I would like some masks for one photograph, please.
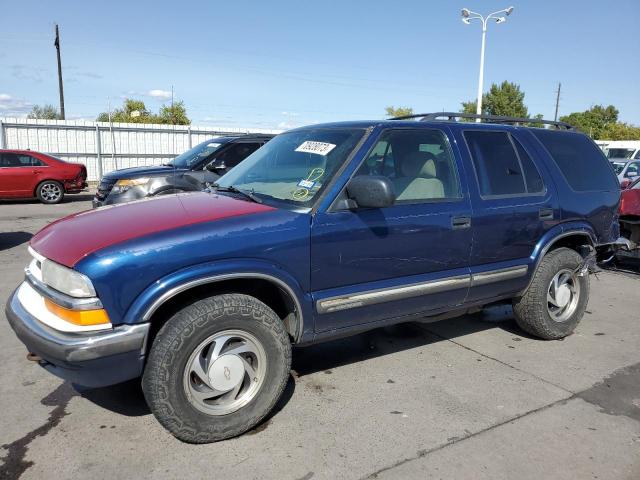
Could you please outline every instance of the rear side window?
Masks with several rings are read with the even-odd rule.
[[[600,149],[585,135],[571,132],[560,132],[551,130],[531,129],[532,132],[546,148],[573,190],[578,191],[619,190],[619,186],[606,159]]]
[[[517,141],[513,142],[508,133],[504,132],[476,130],[464,132],[465,139],[469,148],[477,177],[481,195],[487,197],[532,194],[543,192],[544,186],[541,178],[531,158]]]

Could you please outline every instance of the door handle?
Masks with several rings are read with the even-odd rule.
[[[456,217],[452,217],[452,229],[463,229],[470,228],[471,224],[471,217],[465,216],[460,216]]]
[[[554,212],[552,208],[541,208],[539,211],[539,219],[542,220],[552,220],[554,217]]]

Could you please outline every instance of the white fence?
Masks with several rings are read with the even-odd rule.
[[[86,166],[89,180],[99,180],[103,174],[116,169],[163,163],[199,143],[218,136],[247,133],[279,133],[279,130],[227,128],[145,124],[113,123],[61,120],[36,120],[19,118],[0,118],[0,148],[15,149],[28,149],[52,155],[73,163],[81,163]]]

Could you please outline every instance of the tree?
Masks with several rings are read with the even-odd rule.
[[[525,94],[521,90],[518,84],[506,81],[503,81],[500,85],[493,83],[488,92],[483,95],[482,100],[483,114],[524,118],[529,118],[528,110],[524,103]],[[475,114],[477,102],[476,100],[467,101],[462,103],[462,112],[465,113]]]
[[[187,116],[186,109],[182,101],[175,102],[172,106],[163,105],[160,110],[159,114],[152,114],[146,107],[145,103],[141,100],[131,99],[128,98],[124,100],[123,107],[115,110],[111,112],[111,121],[121,123],[170,124],[187,125],[191,123]],[[102,112],[97,116],[97,121],[104,122],[109,122],[109,112]]]
[[[621,122],[609,123],[603,130],[601,134],[601,139],[614,140],[640,140],[640,127]]]
[[[185,106],[183,101],[174,102],[172,105],[164,105],[161,107],[159,115],[160,123],[176,125],[189,125],[191,122],[187,115]]]
[[[393,118],[403,116],[412,115],[413,113],[413,109],[409,107],[398,107],[396,108],[392,106],[388,106],[385,110],[386,110],[386,115],[391,118]]]
[[[583,112],[574,112],[568,115],[560,117],[561,121],[568,123],[595,139],[609,139],[604,133],[609,129],[615,129],[619,134],[623,130],[618,127],[612,127],[617,124],[619,111],[612,105],[605,107],[601,105],[596,105]]]
[[[44,106],[35,105],[27,116],[27,118],[32,119],[40,119],[55,120],[60,118],[60,115],[58,111],[53,105],[49,104],[42,105]]]

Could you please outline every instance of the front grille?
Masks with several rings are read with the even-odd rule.
[[[114,181],[108,180],[104,180],[103,178],[99,184],[96,193],[96,197],[100,199],[103,199],[107,197],[112,189],[115,183],[115,179]]]

